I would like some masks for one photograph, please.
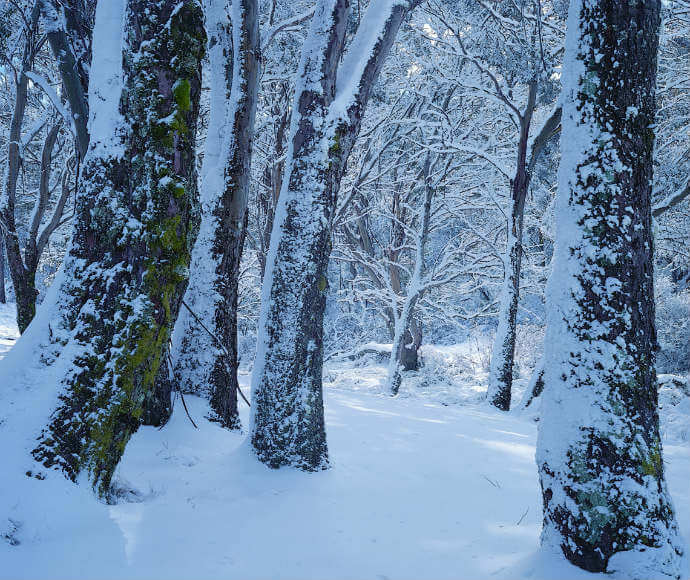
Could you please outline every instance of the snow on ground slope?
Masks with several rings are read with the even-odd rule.
[[[16,310],[13,304],[0,304],[0,359],[14,344],[19,335],[16,323]]]
[[[203,419],[208,407],[202,399],[186,396],[187,406],[199,429],[193,428],[178,398],[172,420],[163,429],[141,428],[131,441],[117,474],[123,502],[109,506],[95,501],[85,486],[75,486],[50,473],[45,481],[25,477],[11,515],[15,545],[0,541],[0,578],[114,578],[358,579],[529,579],[610,578],[586,573],[564,563],[560,557],[537,553],[541,516],[541,502],[534,458],[536,424],[527,415],[498,413],[478,402],[480,389],[469,380],[474,369],[463,348],[437,348],[438,365],[427,356],[428,372],[414,377],[406,394],[393,400],[382,391],[386,365],[365,360],[330,364],[326,372],[326,414],[332,469],[310,474],[287,469],[273,472],[253,459],[242,434],[229,432]],[[686,442],[667,442],[665,449],[669,482],[685,537],[690,537],[690,448]],[[444,378],[440,369],[443,359],[451,370]],[[440,380],[439,393],[433,393],[433,380]],[[454,395],[449,375],[457,378]],[[243,421],[246,426],[249,414],[243,406]]]

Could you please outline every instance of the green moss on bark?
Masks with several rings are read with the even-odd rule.
[[[64,394],[53,421],[43,433],[33,455],[47,465],[59,465],[72,480],[85,470],[98,493],[107,499],[113,474],[131,435],[144,420],[155,423],[165,421],[169,412],[168,344],[186,284],[193,234],[191,215],[196,200],[195,137],[200,95],[201,65],[205,44],[202,10],[196,0],[131,0],[128,13],[128,44],[124,57],[126,83],[120,109],[130,129],[122,139],[124,158],[114,161],[93,159],[86,169],[85,189],[78,202],[78,222],[73,253],[80,265],[72,285],[76,320],[74,340],[82,344],[83,353],[75,358],[73,371],[66,377]]]

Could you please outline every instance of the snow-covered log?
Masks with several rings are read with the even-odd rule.
[[[545,371],[537,454],[544,504],[543,546],[561,551],[570,562],[591,572],[617,572],[624,578],[680,577],[680,559],[683,549],[665,479],[657,408],[656,345],[651,212],[652,158],[654,143],[655,87],[660,1],[572,0],[570,4],[563,80],[562,153],[557,204],[557,246],[548,291],[548,326],[545,342]]]

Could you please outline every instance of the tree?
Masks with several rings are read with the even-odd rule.
[[[562,155],[557,205],[557,248],[549,283],[544,388],[537,454],[544,506],[543,546],[560,550],[572,563],[591,572],[618,571],[627,578],[680,577],[681,544],[671,501],[665,483],[657,406],[657,385],[654,361],[656,344],[651,217],[652,158],[654,141],[655,85],[660,1],[571,0],[564,65]]]
[[[74,126],[79,157],[83,158],[87,152],[89,140],[88,125],[88,105],[87,94],[89,78],[89,67],[91,60],[91,49],[95,0],[68,0],[63,3],[56,0],[39,0],[45,23],[47,37],[59,69],[63,90],[70,108],[70,116]]]
[[[17,319],[20,332],[24,331],[34,317],[38,295],[36,276],[43,252],[54,233],[69,219],[65,211],[70,192],[70,176],[76,173],[78,165],[70,154],[60,177],[55,185],[51,183],[51,173],[55,164],[69,148],[59,138],[61,133],[74,133],[77,155],[81,160],[88,146],[86,86],[88,82],[88,59],[90,54],[92,1],[72,0],[66,8],[59,6],[52,0],[37,0],[29,4],[30,9],[23,19],[23,46],[21,58],[16,69],[8,55],[4,55],[8,65],[13,69],[15,84],[14,104],[7,147],[8,162],[4,182],[3,200],[0,208],[4,239],[0,246],[5,246],[17,307]],[[28,199],[18,199],[17,192],[21,180],[25,187],[30,176],[26,170],[30,159],[27,151],[33,140],[42,134],[46,125],[40,164],[38,192],[34,210],[24,233],[18,209]],[[50,43],[62,81],[62,93],[68,97],[69,111],[45,76],[50,67],[36,67],[46,37]],[[41,101],[32,96],[31,86],[39,92],[43,92],[58,117],[50,120],[31,117],[32,109]],[[75,56],[75,46],[80,46],[80,59]],[[49,209],[53,211],[50,219],[43,223]],[[42,14],[45,31],[45,37],[40,28]],[[27,197],[24,186],[20,191]]]
[[[194,248],[191,282],[186,294],[186,301],[195,312],[185,312],[178,330],[183,336],[177,360],[177,372],[185,388],[208,390],[213,410],[224,425],[231,428],[239,428],[237,405],[238,379],[237,318],[240,264],[246,233],[252,149],[258,85],[259,51],[258,5],[255,0],[239,0],[232,3],[230,26],[232,38],[226,28],[227,4],[223,0],[208,3],[207,20],[213,33],[210,42],[210,62],[212,81],[211,108],[201,186],[202,219],[200,233]]]
[[[326,272],[331,246],[330,238],[339,185],[346,168],[348,157],[357,138],[371,90],[404,18],[417,3],[378,0],[371,3],[343,59],[348,9],[348,0],[320,0],[316,7],[298,69],[287,156],[282,186],[274,221],[266,272],[264,278],[256,360],[252,378],[252,416],[251,441],[259,459],[274,468],[289,464],[310,471],[328,465],[322,397],[323,328],[327,281]]]
[[[62,322],[55,329],[64,345],[60,358],[65,358],[58,406],[42,433],[32,455],[47,466],[57,466],[72,480],[84,472],[100,496],[108,497],[113,473],[128,441],[141,422],[162,425],[170,414],[170,369],[168,363],[170,336],[187,282],[192,236],[191,211],[196,199],[195,142],[201,80],[201,65],[206,43],[202,11],[196,0],[115,0],[99,3],[96,21],[93,69],[100,72],[91,78],[89,94],[100,96],[92,102],[91,138],[77,202],[73,242],[66,259],[58,307],[62,309]]]
[[[19,237],[17,233],[15,210],[17,186],[22,160],[21,148],[22,140],[22,128],[27,104],[29,77],[39,45],[39,3],[35,2],[25,23],[23,48],[19,68],[15,76],[15,96],[8,141],[7,166],[5,174],[3,195],[0,201],[0,216],[5,248],[8,258],[9,269],[14,289],[17,308],[17,320],[20,331],[24,331],[35,314],[35,305],[37,294],[35,287],[35,268],[33,264],[25,264],[22,256]]]

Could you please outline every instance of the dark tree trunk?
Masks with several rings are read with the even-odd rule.
[[[0,303],[5,304],[7,299],[6,298],[5,275],[5,249],[4,236],[0,231]]]
[[[80,158],[85,156],[89,145],[88,122],[88,74],[91,52],[92,18],[93,5],[91,0],[68,0],[59,4],[54,0],[40,0],[47,31],[47,37],[60,72],[64,94],[68,102],[76,131],[77,150]]]
[[[230,123],[227,128],[231,141],[225,173],[225,190],[214,213],[218,223],[213,248],[214,255],[218,262],[215,284],[221,299],[215,306],[215,328],[225,348],[215,360],[211,376],[212,389],[211,406],[225,425],[229,427],[239,427],[237,403],[238,381],[237,318],[240,264],[247,229],[251,160],[257,97],[260,42],[258,18],[258,4],[256,0],[233,0],[237,5],[232,8],[232,23],[235,42],[233,46],[233,77],[231,91],[231,101],[236,104],[231,113]]]
[[[419,357],[418,353],[422,342],[422,330],[421,326],[417,320],[413,318],[405,333],[403,341],[403,347],[401,350],[400,361],[403,371],[415,371],[419,369]]]
[[[517,334],[516,326],[519,302],[520,279],[522,259],[522,247],[524,208],[529,187],[530,175],[527,169],[529,133],[537,95],[537,82],[532,80],[529,84],[528,102],[521,119],[516,174],[511,184],[512,205],[508,235],[504,274],[505,278],[498,326],[493,349],[488,390],[488,397],[492,405],[503,411],[510,410],[513,376],[514,358]]]
[[[622,577],[639,580],[652,577],[680,578],[682,546],[665,480],[657,406],[656,349],[651,201],[654,137],[655,85],[660,5],[659,0],[572,0],[570,10],[563,83],[563,122],[561,174],[556,209],[558,242],[548,294],[548,327],[545,342],[545,372],[537,455],[544,505],[543,543],[550,549],[560,549],[573,564],[591,572],[616,572]]]
[[[16,190],[22,161],[21,140],[21,131],[27,102],[28,82],[27,74],[31,71],[35,54],[38,30],[39,5],[37,1],[32,9],[25,34],[21,67],[17,77],[15,101],[8,138],[7,168],[5,178],[4,204],[0,209],[5,230],[4,237],[10,275],[14,289],[17,308],[17,321],[20,332],[25,331],[35,314],[37,293],[34,280],[34,274],[26,269],[22,256],[15,218]]]
[[[247,229],[249,186],[259,63],[258,6],[256,0],[238,0],[230,10],[230,30],[227,25],[228,3],[222,0],[207,3],[207,19],[210,28],[209,61],[211,80],[211,97],[210,124],[202,173],[202,211],[200,232],[193,252],[192,281],[186,295],[186,302],[194,313],[181,318],[176,331],[182,334],[176,359],[176,374],[186,390],[203,393],[210,398],[213,418],[229,428],[240,428],[237,401],[239,386],[237,374],[238,362],[237,317],[240,264]]]
[[[336,76],[343,49],[348,4],[347,0],[321,0],[316,7],[299,70],[293,110],[292,128],[284,178],[274,224],[264,284],[256,362],[252,379],[253,391],[251,441],[259,459],[271,467],[290,465],[307,470],[322,469],[328,462],[322,394],[323,321],[328,285],[326,272],[331,248],[331,234],[338,190],[350,152],[358,135],[369,95],[404,17],[415,3],[402,3],[385,7],[387,13],[379,35],[364,54],[356,53],[353,58],[366,59],[357,79],[346,78],[344,92],[351,82],[356,88],[356,94],[346,93],[347,111],[336,121],[329,121],[330,107],[336,93]],[[371,2],[366,18],[379,19],[382,15],[371,16],[378,6]]]
[[[57,465],[73,480],[84,470],[100,495],[108,497],[112,475],[130,437],[142,420],[159,425],[170,413],[168,351],[170,335],[186,285],[191,245],[191,209],[196,197],[195,141],[205,37],[202,12],[196,0],[130,0],[126,10],[123,63],[125,83],[120,105],[122,124],[113,135],[92,135],[93,146],[86,158],[82,186],[79,192],[73,246],[68,255],[64,291],[71,301],[65,319],[72,321],[71,351],[76,353],[64,378],[60,403],[32,454],[47,466]],[[105,11],[112,10],[114,5],[99,7]]]

